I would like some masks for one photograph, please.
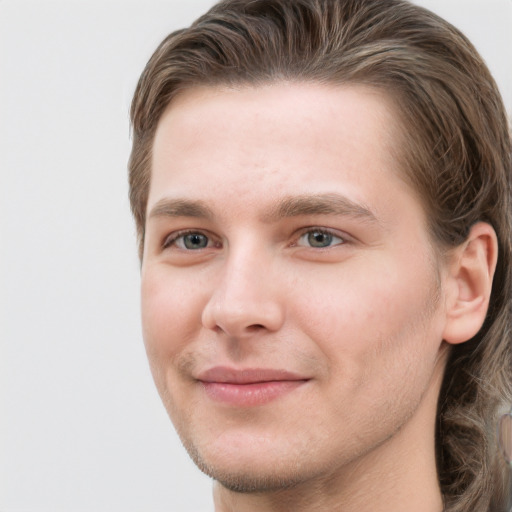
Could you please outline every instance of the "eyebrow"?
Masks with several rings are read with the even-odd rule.
[[[154,205],[149,214],[148,218],[159,217],[190,217],[211,219],[214,215],[210,208],[208,208],[204,202],[197,200],[164,198],[160,200]]]
[[[265,222],[273,222],[282,218],[312,215],[335,215],[346,216],[373,223],[379,223],[377,217],[367,206],[353,201],[342,195],[332,194],[306,195],[292,196],[283,199],[264,216]]]
[[[379,223],[377,217],[368,207],[363,204],[355,202],[342,195],[332,194],[301,195],[286,197],[282,199],[265,213],[261,220],[267,223],[272,223],[284,218],[312,215],[335,215],[346,216],[373,223]],[[210,219],[214,217],[213,211],[201,200],[193,200],[182,198],[163,198],[154,205],[149,214],[148,218],[161,217],[189,217]]]

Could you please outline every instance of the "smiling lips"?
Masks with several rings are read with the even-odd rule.
[[[309,379],[283,370],[261,369],[254,369],[236,370],[223,367],[216,367],[202,373],[197,380],[202,384],[207,396],[216,402],[238,407],[248,407],[262,405],[272,401],[292,391],[306,383]]]

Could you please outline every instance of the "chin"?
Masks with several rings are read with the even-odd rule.
[[[200,458],[192,458],[201,471],[219,483],[224,487],[231,491],[244,494],[249,494],[266,493],[289,489],[299,485],[305,481],[304,475],[294,474],[286,474],[276,471],[276,468],[267,471],[255,468],[251,469],[245,468],[237,470],[234,467],[228,468],[206,463]]]
[[[266,454],[261,451],[251,454],[249,450],[226,450],[221,453],[199,450],[196,446],[184,443],[186,450],[193,461],[201,471],[229,490],[240,493],[268,493],[292,488],[312,478],[313,474],[304,474],[306,465],[301,461],[284,458],[276,454]]]

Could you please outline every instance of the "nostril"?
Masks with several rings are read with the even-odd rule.
[[[252,324],[247,327],[247,330],[251,332],[263,329],[266,328],[261,324]]]

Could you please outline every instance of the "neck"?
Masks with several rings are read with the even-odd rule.
[[[437,473],[435,454],[435,422],[438,397],[443,371],[436,371],[431,385],[415,413],[401,429],[378,447],[335,474],[323,475],[314,480],[305,482],[293,488],[270,493],[238,493],[227,489],[218,483],[214,485],[215,512],[318,512],[411,512],[443,512],[443,503]]]

